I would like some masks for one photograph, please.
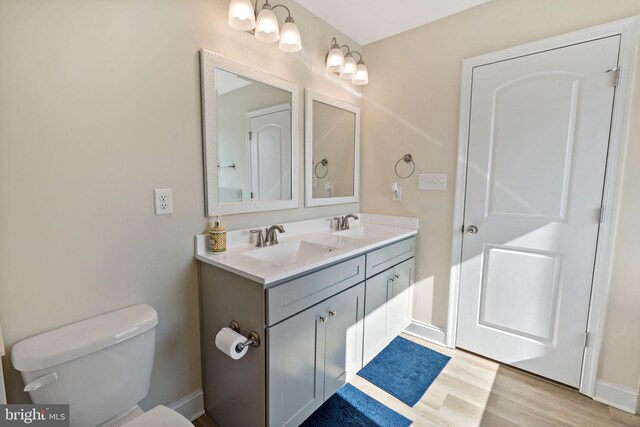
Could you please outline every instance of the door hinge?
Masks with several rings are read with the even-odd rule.
[[[612,74],[612,82],[614,87],[617,87],[619,84],[620,71],[618,67],[614,67],[616,68],[611,69],[605,72]]]
[[[248,132],[249,140],[253,140],[252,139],[253,132],[251,131]]]
[[[598,218],[598,221],[601,225],[604,221],[605,213],[605,207],[601,205]]]
[[[589,332],[585,332],[584,335],[584,347],[589,347],[590,343],[590,334]]]

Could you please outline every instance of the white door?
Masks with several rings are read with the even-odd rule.
[[[251,192],[251,200],[291,200],[291,119],[290,110],[286,109],[250,117],[249,121]]]
[[[457,340],[457,346],[575,387],[580,381],[604,178],[615,85],[614,81],[620,40],[618,35],[602,39],[476,67],[473,71],[465,209]]]

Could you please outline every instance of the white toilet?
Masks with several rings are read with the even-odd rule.
[[[141,304],[88,319],[23,340],[13,347],[11,359],[14,367],[20,372],[33,402],[37,404],[70,403],[70,427],[118,426],[137,427],[194,427],[187,419],[171,409],[161,406],[144,413],[137,404],[148,394],[155,350],[155,328],[158,323],[157,311],[148,305]]]

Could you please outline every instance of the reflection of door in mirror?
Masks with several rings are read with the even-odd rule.
[[[291,93],[220,69],[215,69],[217,102],[218,203],[233,203],[263,200],[291,200]],[[252,154],[251,131],[255,137],[256,153]]]
[[[356,116],[353,112],[313,100],[313,198],[345,197],[354,195],[354,178],[355,148],[354,144],[356,124]]]
[[[289,104],[285,104],[248,113],[249,156],[250,196],[252,200],[291,200],[291,128],[290,124],[291,118]]]

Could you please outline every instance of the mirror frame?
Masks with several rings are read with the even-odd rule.
[[[360,107],[336,99],[306,88],[305,119],[305,206],[310,207],[354,203],[359,203],[360,185],[360,136],[361,132],[360,125]],[[313,198],[313,104],[316,101],[342,109],[351,112],[355,114],[354,152],[354,179],[353,183],[354,193],[352,196],[317,198]]]
[[[299,208],[299,152],[300,148],[299,133],[299,89],[295,84],[215,53],[201,49],[201,73],[203,138],[205,197],[205,215],[209,217],[217,215],[221,215],[292,209]],[[216,109],[217,105],[215,69],[226,71],[291,93],[291,200],[248,201],[227,203],[218,203],[218,146]]]

